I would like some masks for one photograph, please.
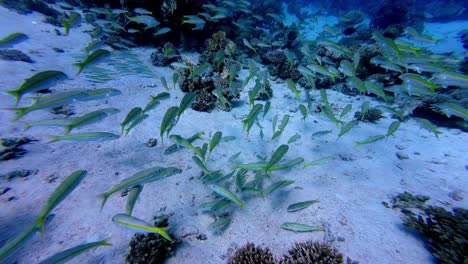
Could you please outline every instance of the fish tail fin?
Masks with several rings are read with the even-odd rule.
[[[101,212],[109,196],[107,193],[104,193],[98,196],[101,200],[102,199],[100,207]]]
[[[361,143],[356,141],[354,146],[355,148],[360,146],[363,144]]]
[[[24,107],[19,107],[21,108],[5,108],[5,110],[15,111],[17,112],[16,116],[11,120],[14,121],[15,121],[19,119],[24,116],[27,112],[28,108]]]
[[[169,226],[165,226],[167,227],[156,227],[152,228],[154,232],[158,233],[159,234],[164,238],[169,241],[172,241],[172,239],[168,233],[166,232],[169,228]]]
[[[31,128],[32,126],[30,123],[26,122],[24,127],[23,132],[25,132]]]
[[[69,32],[70,24],[65,22],[66,23],[61,24],[65,27],[64,34],[66,36],[67,36]]]
[[[78,67],[78,71],[76,75],[76,76],[80,74],[84,68],[84,64],[80,62],[76,62],[78,63],[73,63],[73,65]]]
[[[21,97],[20,93],[16,90],[12,90],[5,92],[15,97],[16,99],[15,105],[18,105],[19,101]]]
[[[109,237],[100,241],[99,242],[100,245],[105,246],[112,246],[112,244],[108,242],[112,239],[112,236]]]
[[[54,136],[53,135],[49,136],[50,138],[51,139],[47,142],[45,143],[48,144],[53,143],[58,141],[60,140],[60,136]]]
[[[65,135],[68,135],[71,131],[73,128],[73,126],[71,125],[66,125],[68,126],[64,126],[64,128],[65,132],[64,130]]]

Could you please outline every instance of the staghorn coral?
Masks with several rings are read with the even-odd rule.
[[[264,249],[260,247],[256,246],[252,243],[247,243],[247,245],[241,248],[237,249],[228,261],[228,264],[272,264],[276,263],[272,253],[269,248]]]
[[[296,243],[295,245],[289,252],[289,256],[284,256],[280,263],[283,264],[340,264],[344,263],[351,264],[356,264],[359,262],[354,262],[348,257],[345,262],[343,255],[339,251],[339,250],[325,243],[306,241],[308,242]]]

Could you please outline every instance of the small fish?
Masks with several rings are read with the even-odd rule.
[[[403,113],[392,107],[384,105],[379,105],[378,107],[383,109],[391,113],[395,116],[400,120],[401,120],[401,121],[405,119],[405,117]]]
[[[171,31],[171,28],[165,27],[163,28],[161,28],[154,33],[153,35],[156,36],[165,34]]]
[[[130,216],[126,214],[118,214],[114,216],[113,215],[112,221],[118,224],[136,231],[138,232],[149,233],[153,233],[161,235],[164,238],[169,241],[172,241],[171,236],[170,238],[169,234],[165,231],[170,228],[168,226],[164,227],[155,227],[137,218]]]
[[[347,76],[353,76],[355,75],[354,68],[353,64],[350,61],[346,60],[342,60],[340,63],[340,67],[338,69],[340,72]]]
[[[313,133],[312,136],[313,137],[318,137],[323,136],[327,134],[332,133],[332,130],[324,130],[322,131],[318,131]]]
[[[304,168],[311,166],[319,165],[321,164],[325,164],[333,160],[335,160],[335,158],[330,156],[331,157],[325,157],[311,162],[307,163],[304,164],[303,167]]]
[[[121,125],[121,133],[123,134],[125,126],[142,114],[143,110],[139,107],[134,107],[134,108],[130,110],[130,111],[127,115],[125,119],[121,122],[120,127]]]
[[[453,115],[463,119],[464,121],[468,121],[468,109],[464,108],[463,106],[457,103],[446,102],[446,103],[435,104],[435,106],[441,110],[446,116],[450,118]]]
[[[59,141],[65,140],[80,141],[102,141],[115,140],[121,137],[120,136],[111,133],[103,132],[91,132],[89,133],[82,133],[69,135],[57,136],[52,136],[51,140],[46,143],[48,144],[53,143]]]
[[[389,127],[386,135],[386,139],[393,134],[394,134],[395,131],[399,128],[400,124],[400,122],[399,121],[395,121],[391,123]]]
[[[38,217],[36,221],[36,226],[43,234],[44,225],[45,220],[46,222],[47,217],[53,209],[69,195],[79,184],[86,175],[88,171],[82,170],[78,170],[69,175],[60,185],[55,188],[55,189],[41,209]]]
[[[163,139],[164,132],[166,132],[166,135],[169,135],[171,129],[173,128],[177,121],[177,116],[179,112],[179,108],[176,106],[171,106],[166,112],[161,122],[160,131],[160,136],[162,141]]]
[[[361,108],[361,119],[364,119],[370,107],[370,102],[368,101],[366,101],[362,103]]]
[[[220,196],[229,200],[235,203],[240,207],[242,208],[245,206],[243,202],[239,199],[231,192],[227,189],[224,188],[220,186],[214,185],[209,185],[208,187],[214,192]]]
[[[332,53],[340,54],[341,55],[344,57],[350,57],[352,56],[352,52],[347,48],[341,45],[336,42],[327,39],[324,39],[317,41],[317,44],[322,46],[327,50]]]
[[[367,89],[362,80],[355,76],[349,76],[348,79],[349,80],[348,85],[352,87],[356,88],[362,93],[367,93]]]
[[[379,85],[374,82],[369,81],[365,81],[364,84],[368,93],[371,93],[377,95],[377,96],[382,98],[385,101],[387,101],[387,98],[384,91],[383,90]]]
[[[170,97],[170,94],[166,92],[162,92],[155,96],[151,96],[151,100],[145,107],[142,111],[144,113],[145,113],[150,110],[154,108],[160,101],[161,100],[165,99]]]
[[[208,226],[208,228],[214,232],[214,233],[219,234],[223,232],[229,225],[232,221],[232,218],[230,217],[221,217],[219,218]]]
[[[218,131],[213,135],[213,136],[210,142],[209,148],[209,152],[212,152],[214,148],[218,145],[222,137],[222,132]]]
[[[414,118],[418,121],[428,130],[434,133],[437,138],[439,139],[439,134],[442,134],[442,132],[436,129],[438,128],[428,120],[423,118]]]
[[[300,110],[302,115],[302,119],[304,122],[307,117],[308,116],[308,112],[306,106],[302,104],[300,104],[299,107]]]
[[[300,96],[300,92],[297,88],[295,84],[291,79],[287,79],[286,82],[289,87],[295,94],[296,101],[297,99],[298,101]]]
[[[426,87],[433,91],[437,88],[437,84],[433,83],[420,75],[417,74],[407,73],[399,76],[399,78],[403,80],[405,82],[414,85],[422,87]]]
[[[352,110],[352,104],[347,104],[343,110],[342,111],[340,115],[340,118],[343,118],[346,114]]]
[[[61,118],[57,119],[53,119],[41,120],[37,121],[25,122],[25,127],[23,131],[27,131],[30,128],[34,126],[54,126],[65,127],[65,126],[73,124],[76,120],[75,118]]]
[[[293,212],[301,210],[306,208],[309,207],[309,206],[319,202],[319,200],[307,200],[309,201],[305,201],[292,204],[288,206],[287,211],[289,212]]]
[[[145,119],[149,117],[149,115],[147,114],[142,114],[133,120],[130,124],[125,130],[124,134],[125,136],[128,135],[128,134],[132,128],[133,128],[137,125],[144,121]]]
[[[73,121],[71,124],[64,126],[65,130],[65,134],[67,134],[73,129],[86,125],[97,122],[101,120],[110,115],[118,113],[121,110],[114,108],[105,108],[88,113],[80,117],[76,117],[72,119]]]
[[[332,29],[329,25],[325,25],[323,28],[324,31],[335,37],[339,35],[339,34],[336,30]]]
[[[19,42],[28,38],[28,37],[26,34],[18,32],[14,32],[0,39],[0,46],[5,46],[18,43]]]
[[[79,75],[81,73],[85,66],[93,62],[110,54],[110,51],[103,49],[97,49],[90,54],[81,62],[74,63],[73,65],[77,66],[79,68],[77,74],[75,75]]]
[[[355,119],[347,123],[341,127],[341,130],[338,136],[338,139],[349,131],[360,123],[359,122],[357,119]]]
[[[147,10],[143,8],[138,8],[140,7],[134,9],[135,14],[136,13],[144,15],[152,15],[152,12]]]
[[[133,187],[129,189],[127,200],[125,212],[127,215],[131,215],[134,207],[138,198],[140,194],[143,189],[143,187],[142,185],[138,185]]]
[[[243,44],[246,46],[255,53],[257,53],[256,50],[246,38],[243,38]]]
[[[338,120],[333,113],[330,106],[326,105],[322,107],[322,111],[326,114],[326,116],[338,126],[342,121]]]
[[[288,141],[287,143],[290,144],[300,139],[302,137],[298,134],[294,134],[296,135],[291,136]]]
[[[59,79],[68,78],[66,74],[60,71],[49,70],[47,71],[43,71],[35,74],[25,79],[16,90],[7,91],[7,93],[16,97],[16,104],[17,106],[22,96],[27,93],[31,93],[37,91],[41,89],[48,88],[52,85],[51,82]]]
[[[80,18],[81,20],[81,16],[79,13],[72,11],[69,16],[69,19],[66,21],[62,23],[62,26],[66,27],[65,28],[64,34],[65,36],[68,35],[70,27],[77,23],[79,23]]]
[[[105,43],[100,40],[95,40],[91,42],[84,48],[84,50],[87,54],[88,53],[92,50],[100,46],[105,45],[103,44]]]
[[[240,151],[234,154],[230,157],[229,157],[228,161],[233,162],[240,156],[241,152]]]
[[[280,188],[288,186],[294,183],[295,181],[288,180],[284,180],[282,181],[278,181],[271,184],[265,191],[265,193],[269,194]]]
[[[297,232],[303,232],[320,231],[324,231],[324,229],[322,227],[318,226],[311,226],[303,224],[290,222],[285,222],[287,223],[283,223],[281,227],[286,230]]]
[[[401,58],[401,52],[398,47],[393,40],[388,38],[384,37],[382,33],[376,30],[375,30],[372,35],[373,39],[379,44],[380,44],[385,51],[393,56],[394,56],[399,59]]]
[[[162,179],[182,172],[180,169],[175,167],[160,167],[155,167],[143,170],[124,180],[119,184],[113,187],[99,196],[102,200],[101,206],[101,210],[110,196],[116,193],[125,189],[131,188],[135,186],[142,186],[147,183]]]
[[[315,64],[309,64],[307,68],[308,69],[316,73],[319,73],[323,75],[327,76],[331,78],[332,82],[334,82],[337,76],[337,75],[324,68],[325,67]]]
[[[111,246],[113,245],[109,243],[110,238],[106,238],[106,239],[99,241],[83,244],[66,250],[56,254],[40,262],[39,264],[54,264],[63,263],[90,249],[101,246]]]
[[[462,88],[468,88],[468,75],[452,72],[442,72],[434,75],[433,77],[437,83],[443,86],[444,87],[452,86],[456,86]]]
[[[20,232],[7,240],[6,243],[4,243],[0,249],[0,261],[12,252],[37,232],[39,231],[39,229],[36,224],[37,223],[34,223],[22,228]]]
[[[120,95],[122,94],[120,90],[113,88],[101,88],[99,89],[89,90],[85,90],[82,96],[77,97],[76,101],[77,100],[82,101],[86,101],[97,100],[113,96]]]
[[[145,26],[144,30],[146,31],[146,30],[157,27],[160,23],[154,17],[150,15],[139,15],[141,16],[130,17],[128,18],[129,22],[134,22],[140,24],[144,24]]]
[[[264,172],[268,172],[270,168],[280,161],[288,151],[289,150],[289,146],[284,144],[280,146],[274,151],[274,152],[271,157],[264,170],[266,171]],[[280,128],[280,131],[284,130]]]
[[[361,146],[362,145],[371,143],[379,141],[385,139],[385,135],[376,135],[378,136],[374,136],[362,141],[356,141],[355,147]]]
[[[180,103],[177,114],[176,123],[180,118],[180,117],[185,110],[190,106],[195,99],[195,97],[193,93],[189,93],[185,94]]]
[[[196,26],[192,28],[192,31],[197,30],[202,30],[204,27],[206,23],[207,22],[203,19],[195,15],[187,15],[183,17],[183,21],[182,24],[191,24]]]
[[[329,103],[329,102],[326,90],[324,89],[320,89],[320,92],[322,100],[325,104],[327,106],[331,105]]]

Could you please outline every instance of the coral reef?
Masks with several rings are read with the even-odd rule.
[[[371,108],[365,113],[364,117],[360,111],[355,112],[354,117],[360,121],[365,122],[375,122],[382,118],[383,118],[383,112],[380,110],[376,108]]]
[[[276,76],[284,80],[291,79],[295,81],[299,80],[302,76],[298,70],[298,66],[297,62],[292,61],[288,60],[288,57],[285,50],[278,49],[270,50],[264,49],[260,55],[262,61],[267,64],[270,64],[268,68],[269,72],[272,76]]]
[[[169,241],[156,234],[151,233],[147,234],[135,234],[132,239],[130,243],[130,251],[126,258],[126,263],[131,264],[154,264],[163,263],[169,256],[173,255],[179,243],[177,240]],[[154,224],[156,226],[168,226],[168,216],[164,216],[157,219]]]
[[[345,263],[350,264],[356,264],[359,262],[354,262],[348,257],[345,262],[343,255],[339,251],[339,250],[325,243],[306,241],[308,242],[296,243],[295,245],[289,252],[289,256],[284,256],[280,263],[283,264],[339,264]]]
[[[256,246],[252,243],[248,243],[244,247],[240,248],[234,252],[233,256],[229,259],[228,264],[276,264],[275,260],[269,248],[264,249],[260,247]]]

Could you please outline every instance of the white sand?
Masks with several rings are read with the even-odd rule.
[[[179,237],[189,233],[206,234],[208,239],[204,241],[196,239],[196,235],[188,235],[174,257],[166,263],[224,263],[229,249],[250,241],[269,247],[279,257],[296,241],[324,239],[325,232],[296,234],[279,228],[286,221],[326,226],[330,234],[345,241],[334,243],[344,254],[362,263],[431,263],[433,259],[421,240],[408,232],[403,226],[397,211],[384,207],[381,202],[390,200],[387,196],[405,191],[432,196],[431,204],[467,207],[466,199],[457,203],[447,195],[458,190],[464,197],[468,188],[466,178],[468,135],[459,130],[440,128],[443,133],[439,140],[413,120],[402,123],[396,134],[387,141],[354,148],[354,141],[385,133],[392,120],[388,116],[375,124],[361,123],[337,142],[337,126],[320,114],[311,114],[304,123],[298,110],[298,104],[285,84],[272,82],[274,91],[270,112],[261,123],[264,127],[265,139],[260,139],[258,127],[253,126],[249,140],[242,131],[242,120],[250,110],[246,104],[227,112],[215,110],[211,113],[201,113],[188,109],[172,132],[187,137],[204,130],[206,139],[218,130],[236,137],[235,141],[221,144],[212,154],[208,163],[210,168],[228,171],[233,167],[226,160],[234,153],[242,151],[239,162],[256,162],[255,154],[266,156],[297,132],[302,138],[291,145],[287,158],[305,157],[306,163],[326,156],[335,156],[336,160],[324,165],[275,173],[275,180],[284,179],[296,180],[293,185],[264,198],[240,197],[247,203],[243,210],[234,209],[232,225],[221,236],[212,234],[207,229],[213,218],[198,211],[197,206],[212,199],[209,190],[198,178],[200,171],[191,159],[193,154],[187,149],[165,156],[159,137],[159,126],[163,115],[170,106],[178,105],[183,94],[179,89],[171,91],[171,98],[164,101],[151,112],[149,118],[124,137],[111,142],[62,142],[46,145],[47,135],[63,133],[59,129],[35,127],[23,134],[21,121],[46,119],[54,116],[46,111],[37,111],[29,114],[19,121],[11,124],[12,112],[0,110],[0,137],[33,137],[40,141],[26,146],[28,153],[21,159],[0,162],[0,175],[16,169],[39,169],[39,174],[9,182],[0,181],[0,186],[10,186],[12,190],[1,197],[0,224],[0,242],[20,231],[23,226],[32,222],[53,189],[70,173],[79,169],[87,169],[88,175],[77,189],[52,212],[57,215],[46,228],[44,238],[36,234],[8,259],[20,263],[36,263],[55,253],[80,244],[111,236],[113,247],[93,249],[74,259],[70,263],[123,263],[133,232],[111,223],[112,216],[124,211],[126,199],[116,195],[109,199],[103,211],[99,211],[98,195],[123,179],[151,166],[176,166],[184,170],[181,174],[145,186],[132,215],[148,221],[163,208],[165,213],[175,213],[169,221],[173,232]],[[0,61],[0,88],[2,92],[14,89],[35,70],[59,69],[73,77],[76,70],[71,64],[90,40],[89,36],[81,31],[89,27],[72,28],[69,36],[56,36],[51,25],[40,22],[42,16],[37,14],[22,16],[0,7],[0,36],[16,31],[26,33],[31,39],[14,46],[30,55],[36,63]],[[75,132],[105,131],[120,133],[119,124],[130,109],[136,106],[144,107],[151,96],[163,91],[159,80],[115,76],[115,80],[96,87],[112,87],[120,89],[123,94],[106,100],[76,103],[74,107],[77,114],[107,107],[118,107],[122,112]],[[328,90],[329,101],[340,110],[348,103],[353,103],[353,112],[359,110],[362,100],[370,100],[373,106],[380,103],[370,98],[352,97]],[[275,114],[292,116],[285,132],[279,140],[271,142],[271,120]],[[57,85],[54,90],[83,87],[95,87],[82,75]],[[286,208],[290,203],[319,198],[320,203],[295,213],[287,213]],[[2,107],[12,107],[15,98],[0,92]],[[135,53],[149,65],[150,49],[135,49]],[[160,75],[164,75],[170,84],[172,72],[169,68],[153,68]],[[409,159],[400,161],[396,156],[396,145],[402,146]],[[311,139],[312,132],[333,129],[333,133],[320,138]],[[158,138],[158,145],[152,149],[144,145],[151,138]],[[66,50],[63,54],[52,51],[52,46]],[[13,195],[18,198],[8,203],[4,199]],[[247,101],[247,91],[243,91],[241,100]],[[52,183],[48,182],[51,175],[58,178]],[[315,104],[321,100],[317,92]],[[345,119],[352,119],[352,112]]]

